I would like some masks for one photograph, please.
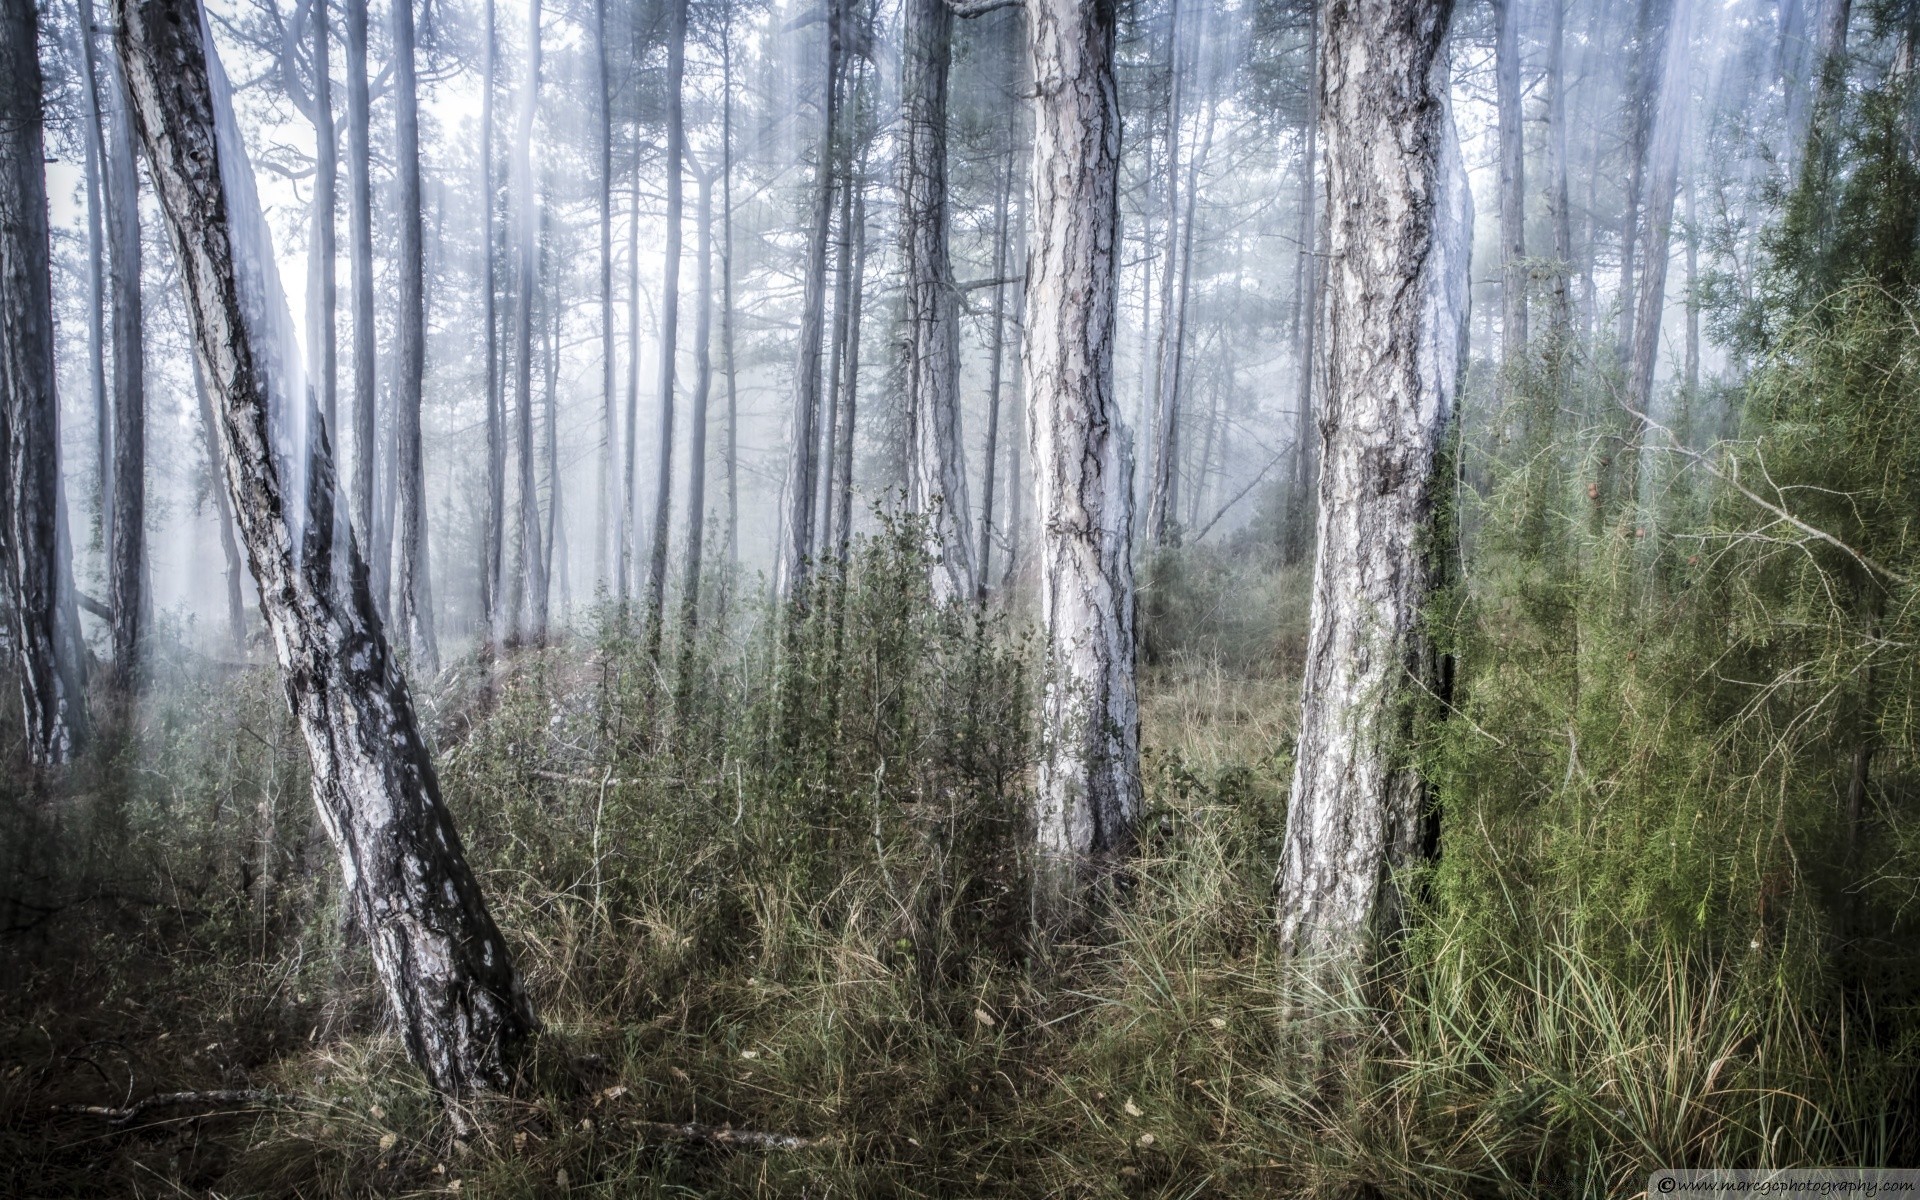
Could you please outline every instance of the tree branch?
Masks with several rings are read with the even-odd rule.
[[[1014,7],[1023,7],[1026,0],[947,0],[947,6],[954,16],[963,19],[976,18],[1002,9]]]
[[[124,1108],[89,1105],[62,1105],[53,1107],[53,1112],[64,1115],[98,1116],[106,1119],[114,1126],[125,1126],[151,1109],[186,1107],[209,1107],[234,1104],[283,1107],[295,1106],[305,1102],[301,1097],[257,1089],[224,1089],[218,1090],[165,1093],[149,1097]]]

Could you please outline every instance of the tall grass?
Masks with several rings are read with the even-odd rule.
[[[1305,616],[1299,577],[1197,556],[1175,565],[1185,582],[1144,687],[1147,815],[1131,889],[1075,941],[1029,937],[1024,857],[1033,649],[1011,620],[925,604],[911,530],[871,541],[845,573],[823,572],[800,617],[739,610],[656,667],[614,610],[589,637],[453,669],[428,697],[447,797],[548,1027],[519,1093],[486,1103],[473,1136],[456,1140],[386,1025],[378,990],[339,915],[337,873],[306,812],[297,744],[265,675],[180,680],[148,703],[134,746],[49,795],[8,795],[10,931],[0,949],[0,1193],[24,1195],[400,1196],[699,1195],[1455,1196],[1632,1194],[1655,1166],[1910,1162],[1914,1047],[1815,991],[1779,987],[1766,958],[1702,937],[1646,937],[1631,954],[1582,923],[1580,906],[1490,869],[1469,904],[1459,874],[1425,888],[1412,935],[1329,1041],[1303,977],[1274,954],[1269,891],[1284,815],[1297,687],[1283,650]],[[271,1087],[297,1102],[209,1116],[160,1112],[125,1130],[48,1110],[171,1088]],[[660,1121],[727,1125],[809,1138],[799,1151],[735,1151],[660,1134]]]

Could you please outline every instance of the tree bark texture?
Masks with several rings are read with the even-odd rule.
[[[431,590],[421,417],[424,376],[426,306],[417,85],[413,0],[397,0],[393,7],[396,138],[396,215],[398,230],[398,312],[396,316],[395,475],[397,485],[399,554],[395,621],[409,643],[417,668],[432,676],[439,669]]]
[[[215,399],[225,478],[290,700],[308,747],[316,806],[342,861],[347,888],[408,1049],[436,1089],[449,1095],[504,1086],[515,1051],[536,1027],[531,1004],[467,865],[414,715],[408,688],[383,635],[353,533],[338,507],[331,452],[323,431],[304,446],[286,437],[293,405],[308,404],[290,348],[278,342],[270,314],[281,302],[247,158],[207,55],[204,26],[193,0],[115,0],[116,37],[129,71],[136,117],[182,276],[198,366]]]
[[[28,756],[38,765],[57,766],[71,762],[83,747],[88,731],[83,660],[73,604],[61,500],[59,418],[55,374],[50,239],[36,4],[31,0],[0,0],[0,419],[5,421],[7,532],[7,571],[13,595],[13,642],[19,670]]]
[[[1029,8],[1029,41],[1036,98],[1031,187],[1033,213],[1028,252],[1025,369],[1033,423],[1036,510],[1043,532],[1040,569],[1041,613],[1047,651],[1035,804],[1043,891],[1057,895],[1080,877],[1128,852],[1139,807],[1137,702],[1134,648],[1134,583],[1130,549],[1132,518],[1132,455],[1114,392],[1113,356],[1120,118],[1113,66],[1115,11],[1113,0],[1033,0]]]
[[[92,0],[79,0],[76,57],[80,70],[88,232],[88,372],[95,426],[98,475],[94,500],[103,545],[111,544],[112,451],[110,402],[106,374],[107,357],[105,319],[106,303],[105,232],[104,228],[106,151],[100,107],[95,11]]]
[[[1302,155],[1298,265],[1296,279],[1296,326],[1299,332],[1294,438],[1291,450],[1286,523],[1282,533],[1282,562],[1294,566],[1304,560],[1310,543],[1313,515],[1317,508],[1313,498],[1315,388],[1320,310],[1327,270],[1325,212],[1316,213],[1319,190],[1319,136],[1321,120],[1321,96],[1319,84],[1321,5],[1313,0],[1308,14],[1309,76],[1304,151]]]
[[[976,569],[968,532],[972,517],[964,462],[958,391],[958,313],[949,254],[949,213],[946,154],[949,74],[954,17],[945,0],[905,0],[903,16],[901,145],[899,155],[900,252],[903,268],[907,403],[912,437],[911,506],[927,522],[927,548],[934,561],[932,580],[937,598],[974,597]]]
[[[1326,147],[1330,269],[1326,310],[1327,384],[1321,418],[1321,471],[1316,560],[1299,740],[1278,889],[1281,941],[1290,954],[1327,962],[1364,957],[1380,911],[1392,912],[1390,871],[1413,858],[1418,844],[1420,789],[1397,755],[1404,749],[1405,695],[1423,670],[1418,619],[1431,579],[1427,537],[1434,508],[1437,454],[1452,410],[1465,317],[1471,202],[1448,107],[1445,45],[1451,0],[1332,0],[1326,5],[1320,87]]]

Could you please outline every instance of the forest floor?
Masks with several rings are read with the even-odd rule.
[[[874,563],[841,607],[847,626],[828,654],[796,650],[779,666],[753,636],[714,638],[708,696],[661,697],[619,631],[451,670],[422,695],[450,805],[546,1025],[520,1089],[450,1123],[385,1025],[383,997],[338,916],[337,869],[307,814],[302,756],[269,671],[220,676],[176,661],[123,748],[81,768],[54,797],[24,791],[10,811],[10,930],[0,944],[0,1192],[7,1196],[1073,1196],[1631,1194],[1654,1166],[1813,1153],[1841,1119],[1782,1088],[1757,1102],[1735,1078],[1775,1037],[1675,970],[1632,977],[1563,950],[1502,974],[1437,949],[1323,1038],[1284,997],[1302,994],[1272,953],[1270,893],[1291,758],[1304,587],[1289,573],[1252,573],[1157,597],[1209,640],[1157,645],[1142,688],[1147,806],[1142,849],[1126,888],[1075,935],[1028,937],[1018,871],[1029,647],[1004,623],[929,616]],[[118,1119],[94,1112],[185,1091],[219,1094]],[[740,1132],[793,1140],[741,1146]]]

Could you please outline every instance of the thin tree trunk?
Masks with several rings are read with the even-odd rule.
[[[1210,154],[1216,108],[1210,99],[1201,145],[1188,162],[1183,211],[1180,222],[1178,268],[1171,294],[1172,304],[1162,328],[1162,354],[1155,483],[1149,517],[1150,536],[1157,545],[1167,543],[1175,516],[1181,481],[1179,471],[1182,444],[1180,438],[1185,336],[1191,286],[1191,265],[1200,171]]]
[[[109,394],[106,377],[106,285],[104,217],[106,153],[99,99],[98,52],[94,36],[95,12],[92,0],[78,0],[80,22],[76,51],[81,77],[83,136],[88,232],[88,362],[90,393],[95,421],[98,478],[94,502],[102,546],[111,546],[112,454],[112,427]]]
[[[1002,578],[1002,590],[1011,591],[1017,577],[1025,527],[1024,501],[1029,491],[1023,481],[1023,448],[1035,437],[1020,371],[1014,370],[1010,381],[1013,424],[1017,435],[1009,439],[1007,476],[1008,514],[1006,522],[1006,564]],[[1021,241],[1013,256],[1016,261],[1024,262],[1027,224],[1027,181],[1019,182],[1014,234]],[[1026,290],[1024,283],[1014,291],[1009,334],[1017,343],[1024,340],[1024,317]]]
[[[1651,35],[1653,0],[1640,0],[1634,42],[1636,51],[1629,66],[1628,111],[1629,134],[1627,144],[1629,174],[1624,198],[1621,230],[1622,240],[1619,293],[1621,309],[1619,319],[1618,351],[1622,365],[1626,365],[1634,335],[1635,299],[1635,278],[1640,218],[1645,192],[1645,178],[1654,102],[1652,82],[1662,70],[1658,59],[1651,66],[1643,60]]]
[[[816,561],[831,555],[834,544],[832,519],[838,508],[835,487],[839,478],[837,457],[844,367],[848,344],[853,261],[852,230],[853,194],[849,156],[843,154],[836,170],[838,181],[838,208],[837,233],[833,240],[835,260],[833,319],[826,378],[817,492],[819,504],[815,519]],[[844,148],[850,139],[842,138]]]
[[[1115,11],[1113,0],[1034,0],[1029,9],[1031,60],[1036,97],[1032,182],[1034,209],[1028,263],[1025,369],[1034,416],[1035,500],[1043,536],[1041,579],[1046,658],[1040,758],[1036,780],[1036,830],[1042,860],[1040,905],[1050,908],[1080,880],[1128,852],[1139,807],[1137,698],[1134,666],[1134,583],[1131,559],[1132,457],[1114,397],[1113,354],[1120,116],[1113,66]]]
[[[515,616],[505,604],[505,518],[506,434],[498,329],[498,273],[495,234],[495,189],[493,169],[494,121],[494,90],[497,67],[498,30],[496,0],[485,0],[479,159],[482,261],[482,343],[486,417],[486,526],[483,534],[480,570],[483,620],[487,623],[486,635],[496,647],[509,641]]]
[[[648,575],[646,643],[649,659],[658,662],[664,622],[665,583],[669,566],[678,317],[684,208],[683,184],[685,145],[683,97],[688,0],[671,0],[667,40],[666,154],[665,179],[667,204],[657,378],[658,412],[655,493],[652,538]]]
[[[1321,120],[1319,76],[1321,7],[1318,0],[1311,0],[1308,17],[1309,79],[1304,151],[1301,166],[1299,250],[1296,279],[1296,318],[1299,330],[1299,358],[1295,399],[1296,409],[1285,525],[1282,538],[1282,562],[1295,566],[1305,558],[1311,538],[1313,514],[1313,468],[1316,445],[1314,395],[1316,341],[1319,330],[1319,304],[1326,271],[1325,245],[1328,234],[1323,213],[1316,219],[1319,126]]]
[[[1495,62],[1499,174],[1499,212],[1502,313],[1502,358],[1509,366],[1522,361],[1528,338],[1527,275],[1525,237],[1525,144],[1522,108],[1521,51],[1519,44],[1519,0],[1494,0],[1496,29]]]
[[[12,640],[19,671],[28,756],[39,766],[59,766],[73,761],[88,737],[84,668],[71,584],[60,470],[59,404],[56,388],[49,218],[44,166],[43,105],[36,4],[31,0],[0,0],[0,420],[4,420],[7,576],[12,592]]]
[[[826,69],[823,93],[824,120],[815,163],[802,298],[802,311],[794,385],[794,404],[790,427],[791,452],[779,590],[784,597],[802,597],[810,570],[817,471],[815,459],[821,391],[822,354],[825,329],[826,262],[832,214],[835,149],[840,135],[839,82],[843,66],[844,0],[828,0]]]
[[[398,312],[396,322],[396,474],[400,512],[396,624],[409,639],[416,666],[430,676],[439,670],[431,593],[421,414],[424,377],[426,302],[413,0],[397,0],[393,7],[398,245]]]
[[[711,342],[713,233],[712,228],[713,172],[699,173],[696,196],[696,308],[692,350],[695,374],[689,417],[691,434],[688,463],[688,527],[681,602],[684,644],[691,648],[699,621],[699,602],[706,516],[706,454],[709,400],[712,382]]]
[[[1646,200],[1647,241],[1644,270],[1640,282],[1628,385],[1628,403],[1643,416],[1649,412],[1658,360],[1681,151],[1686,138],[1692,0],[1675,0],[1668,24],[1650,157],[1649,185]],[[1638,416],[1631,419],[1629,437],[1621,450],[1619,504],[1630,507],[1636,502],[1644,418]]]
[[[374,505],[379,454],[376,403],[374,289],[372,244],[370,102],[367,63],[368,16],[366,0],[345,0],[344,42],[346,51],[349,230],[351,265],[351,322],[353,330],[354,462],[352,515],[356,530],[372,544],[376,544]],[[384,578],[384,572],[376,566],[376,578]]]
[[[1564,22],[1566,0],[1547,0],[1549,20],[1547,79],[1547,140],[1548,200],[1556,261],[1552,278],[1553,348],[1556,359],[1563,354],[1571,331],[1571,278],[1573,251],[1568,182],[1568,123]]]
[[[629,354],[621,488],[616,500],[615,542],[618,583],[616,593],[624,622],[632,584],[633,536],[637,522],[636,455],[640,374],[641,304],[640,262],[642,255],[639,214],[640,200],[640,135],[636,122],[634,145],[633,203],[629,213]]]
[[[1471,203],[1448,106],[1446,43],[1452,0],[1329,0],[1320,77],[1325,122],[1331,269],[1326,319],[1328,367],[1315,570],[1299,739],[1278,889],[1281,945],[1288,952],[1332,967],[1361,958],[1397,917],[1390,872],[1415,858],[1421,846],[1422,799],[1417,779],[1402,764],[1409,681],[1429,679],[1418,622],[1434,571],[1428,542],[1442,439],[1449,424],[1465,326]]]
[[[234,653],[244,654],[246,646],[245,613],[242,575],[244,570],[236,537],[230,498],[224,482],[223,458],[212,399],[199,372],[195,370],[192,376],[208,454],[210,489],[215,503],[216,519],[226,578],[226,603],[229,644]]]
[[[727,397],[726,441],[724,454],[726,475],[726,561],[730,577],[738,566],[738,399],[734,345],[732,181],[733,165],[732,130],[733,95],[731,41],[732,5],[728,6],[722,33],[722,54],[723,72],[721,170],[721,342]]]
[[[1699,230],[1696,206],[1696,191],[1694,173],[1689,171],[1686,185],[1685,238],[1685,290],[1686,324],[1683,366],[1683,384],[1690,404],[1698,392],[1700,383],[1701,353],[1700,305],[1698,300],[1699,246]]]
[[[139,125],[186,288],[198,364],[217,398],[225,477],[281,662],[288,698],[308,744],[316,806],[341,857],[352,900],[408,1049],[435,1088],[448,1095],[505,1086],[515,1053],[536,1028],[532,1007],[465,860],[416,722],[407,685],[384,639],[352,532],[336,507],[335,479],[324,426],[298,463],[276,455],[276,427],[293,421],[292,406],[307,403],[295,369],[280,373],[292,350],[276,344],[266,313],[284,310],[272,273],[270,243],[225,91],[210,81],[203,26],[192,0],[114,0],[118,44],[131,74]]]
[[[339,438],[338,409],[336,238],[336,214],[338,185],[337,140],[333,111],[328,0],[312,0],[313,114],[316,137],[313,255],[315,280],[310,335],[318,376],[315,388],[330,440]]]
[[[1173,481],[1172,447],[1173,425],[1168,411],[1173,405],[1170,358],[1180,240],[1180,177],[1185,67],[1179,0],[1171,3],[1168,57],[1169,73],[1166,140],[1167,148],[1163,259],[1160,268],[1158,339],[1153,366],[1150,463],[1147,501],[1147,538],[1156,548],[1165,542],[1170,489]]]
[[[545,302],[543,379],[545,467],[548,499],[542,545],[541,574],[548,597],[542,608],[551,619],[551,594],[555,584],[556,558],[563,581],[566,573],[564,548],[559,544],[563,536],[563,485],[559,469],[558,444],[559,437],[557,392],[560,330],[565,318],[565,305],[550,262],[551,204],[543,205],[543,241],[541,251],[542,290]],[[563,582],[561,589],[563,610],[566,590]]]
[[[599,297],[602,365],[602,401],[597,522],[594,543],[595,584],[612,592],[610,573],[613,557],[609,544],[615,501],[617,426],[617,375],[613,297],[612,232],[612,99],[606,28],[607,0],[594,0],[594,42],[598,136],[597,152],[598,170]]]
[[[902,40],[902,143],[899,159],[900,250],[904,276],[907,401],[913,435],[911,508],[926,521],[927,548],[934,564],[931,574],[936,598],[971,598],[976,594],[976,571],[969,534],[971,512],[964,461],[958,391],[959,354],[956,295],[949,258],[946,147],[948,112],[948,80],[954,17],[945,0],[905,0]]]
[[[517,261],[513,343],[518,485],[520,586],[525,611],[516,610],[515,619],[519,632],[537,644],[546,638],[548,596],[544,569],[535,464],[534,420],[531,388],[533,311],[538,269],[539,204],[535,191],[532,164],[532,142],[540,83],[541,59],[541,0],[528,0],[528,60],[519,103],[513,161],[514,212]]]
[[[988,419],[983,458],[982,508],[979,525],[977,598],[985,601],[989,588],[994,520],[1004,352],[1010,207],[1016,164],[1010,119],[1006,152],[996,198],[993,271],[994,284],[990,324],[989,370],[987,399]]]
[[[112,530],[109,553],[109,583],[115,688],[124,694],[137,688],[143,670],[142,637],[148,606],[145,587],[145,410],[143,317],[138,170],[124,72],[116,57],[109,72],[109,129],[106,182],[110,312],[113,352],[113,451]]]
[[[852,537],[853,461],[859,406],[862,324],[867,255],[866,214],[870,140],[863,140],[859,160],[847,181],[852,193],[851,229],[853,261],[845,356],[839,390],[839,408],[836,421],[837,443],[834,454],[836,509],[831,550],[836,560],[844,564],[849,558]],[[857,113],[864,119],[867,108],[865,72],[863,68]]]

